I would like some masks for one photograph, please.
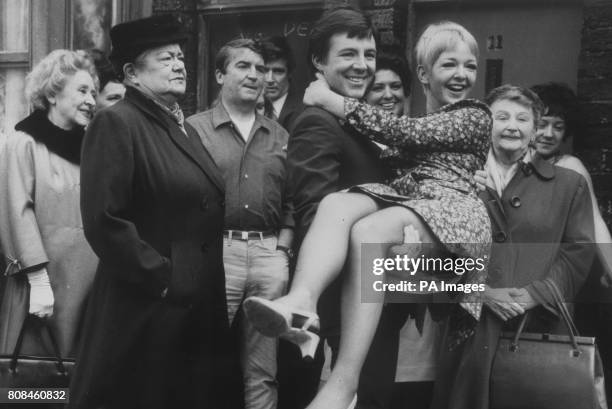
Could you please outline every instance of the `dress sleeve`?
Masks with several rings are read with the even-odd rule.
[[[88,127],[83,144],[81,171],[81,209],[85,234],[92,248],[96,252],[105,271],[116,275],[116,279],[131,283],[152,295],[159,297],[168,285],[171,268],[171,261],[162,255],[148,243],[140,238],[138,230],[132,220],[134,196],[134,156],[133,137],[130,126],[114,112],[103,110],[97,114]]]
[[[552,280],[558,287],[567,302],[571,302],[579,291],[587,276],[595,255],[593,217],[592,206],[586,181],[581,177],[572,201],[560,247],[549,273],[545,279]],[[552,312],[556,311],[554,300],[543,280],[539,280],[527,285],[526,289],[534,299]]]
[[[35,185],[42,182],[36,180],[36,147],[36,143],[29,135],[19,132],[8,136],[5,145],[0,152],[0,241],[3,252],[8,261],[7,274],[12,274],[45,266],[49,261],[44,247],[35,212]]]
[[[420,118],[412,118],[405,116],[399,117],[388,111],[367,104],[354,99],[345,98],[345,114],[349,124],[359,132],[381,143],[401,149],[407,149],[425,147],[435,150],[486,153],[490,144],[491,117],[488,108],[480,102],[468,100],[449,105],[438,111]]]

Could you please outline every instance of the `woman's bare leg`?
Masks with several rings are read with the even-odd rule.
[[[362,243],[376,243],[368,252],[368,260],[363,263],[368,264],[374,258],[385,258],[391,245],[403,242],[404,227],[411,225],[417,230],[422,243],[434,243],[433,237],[420,218],[411,211],[403,207],[391,207],[377,212],[362,219],[354,225],[351,232],[349,268],[348,274],[343,283],[341,333],[338,359],[329,379],[311,404],[307,409],[346,409],[351,402],[357,390],[360,372],[376,330],[383,306],[384,292],[373,292],[378,298],[378,302],[361,303],[361,284],[362,274],[371,274],[371,271],[361,271],[361,264]],[[407,256],[416,257],[418,253]]]
[[[353,225],[362,218],[378,210],[378,206],[374,200],[366,195],[358,193],[334,193],[325,197],[319,206],[312,224],[303,242],[299,252],[294,280],[288,294],[277,301],[298,309],[314,312],[320,295],[339,274],[346,261],[349,245],[350,232]]]

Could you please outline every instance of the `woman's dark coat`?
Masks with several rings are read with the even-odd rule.
[[[237,356],[230,341],[226,309],[224,272],[222,261],[222,229],[224,210],[224,188],[218,170],[193,129],[186,124],[188,137],[172,119],[153,102],[134,89],[128,88],[125,100],[99,112],[89,126],[84,141],[81,172],[82,193],[81,202],[85,234],[100,261],[86,317],[83,337],[71,386],[70,406],[74,408],[233,408],[239,406],[240,385],[229,379],[241,379],[234,363]]]
[[[567,333],[565,327],[556,316],[552,295],[545,288],[544,279],[552,280],[559,288],[567,301],[572,301],[586,279],[594,257],[594,235],[592,206],[586,181],[582,176],[571,170],[554,166],[536,155],[533,161],[519,169],[504,191],[501,198],[492,190],[484,191],[481,197],[486,203],[492,223],[493,240],[489,268],[488,284],[494,288],[525,288],[541,305],[533,309],[528,330],[532,332]],[[433,409],[489,409],[490,373],[500,333],[505,328],[511,327],[516,318],[505,325],[495,314],[485,307],[474,334],[460,346],[450,352],[448,342],[443,345],[438,364]]]

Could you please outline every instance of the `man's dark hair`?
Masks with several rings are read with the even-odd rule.
[[[398,53],[383,52],[378,54],[376,60],[376,71],[383,70],[383,69],[392,71],[400,77],[406,98],[410,95],[411,89],[412,73],[406,59]]]
[[[285,60],[287,70],[289,74],[292,73],[295,67],[295,61],[290,47],[285,37],[279,36],[274,36],[264,39],[262,42],[264,53],[264,59],[266,63],[268,63],[279,60]]]
[[[120,77],[115,70],[112,64],[108,58],[101,50],[97,49],[89,49],[89,54],[92,58],[94,62],[95,67],[98,74],[99,84],[99,90],[102,91],[108,82],[114,82],[121,83]]]
[[[313,58],[324,62],[330,49],[330,38],[337,34],[346,33],[347,37],[361,39],[373,37],[377,43],[378,34],[370,19],[361,11],[352,7],[344,6],[343,7],[335,8],[325,12],[321,18],[314,24],[309,37],[309,43],[308,54],[311,65]]]
[[[562,83],[550,82],[550,83],[534,85],[531,88],[540,98],[545,107],[543,116],[555,116],[559,117],[565,121],[566,129],[565,137],[576,134],[581,125],[581,113],[576,95],[568,85]]]
[[[230,41],[221,47],[221,48],[217,53],[215,59],[215,68],[225,75],[230,59],[232,50],[243,48],[249,49],[259,55],[264,56],[264,51],[261,42],[248,38],[238,38]]]

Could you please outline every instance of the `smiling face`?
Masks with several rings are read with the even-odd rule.
[[[453,49],[443,51],[432,65],[431,68],[420,66],[417,69],[418,76],[420,81],[424,86],[427,103],[428,113],[445,105],[460,101],[466,98],[471,91],[476,80],[477,70],[477,59],[465,42],[459,41]]]
[[[329,40],[329,50],[326,57],[323,61],[313,59],[314,66],[318,71],[322,73],[331,89],[343,96],[355,98],[362,98],[373,76],[376,66],[376,43],[372,36],[364,38],[349,38],[346,33],[340,33],[332,36]]]
[[[546,158],[550,157],[559,153],[563,141],[566,135],[566,124],[564,119],[558,116],[542,116],[537,124],[536,135],[536,146],[537,152]]]
[[[134,64],[134,75],[133,82],[146,93],[152,95],[168,104],[172,104],[185,93],[186,87],[186,73],[183,52],[178,44],[172,44],[154,48],[143,53]]]
[[[262,90],[265,72],[266,70],[262,56],[248,48],[237,48],[231,50],[231,54],[224,73],[219,70],[216,71],[216,75],[217,83],[221,85],[221,97],[224,102],[230,104],[245,105],[243,104],[252,105],[253,109]]]
[[[48,117],[57,126],[63,129],[69,130],[78,127],[85,127],[89,123],[93,116],[95,105],[96,89],[94,81],[90,74],[86,71],[80,70],[73,75],[66,77],[66,82],[62,90],[52,97],[48,97],[49,105]]]
[[[392,112],[398,116],[402,115],[406,98],[401,78],[394,71],[387,69],[381,69],[376,72],[373,82],[366,95],[366,100],[368,104],[375,105]]]
[[[519,159],[526,151],[530,142],[533,138],[535,134],[534,114],[532,109],[516,102],[506,99],[500,99],[491,104],[490,108],[492,113],[493,120],[492,135],[492,146],[497,156],[509,164]]]

